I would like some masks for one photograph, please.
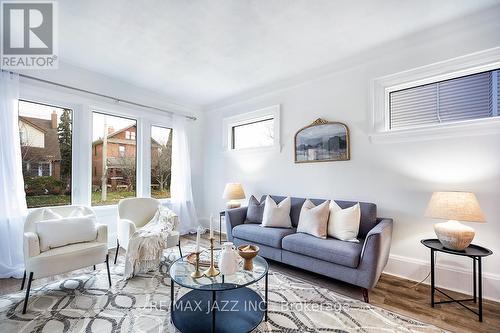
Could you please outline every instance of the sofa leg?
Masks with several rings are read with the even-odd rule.
[[[22,313],[25,314],[26,312],[29,296],[31,285],[33,278],[33,272],[30,272],[29,278],[28,281],[26,293],[24,302],[23,309]]]
[[[114,263],[116,266],[117,258],[119,249],[120,245],[119,247],[119,242],[117,238],[117,245],[115,254]]]
[[[23,276],[21,288],[20,290],[23,290],[24,288],[26,277],[26,271],[25,269]]]
[[[183,256],[181,246],[181,244],[180,239],[178,245],[180,255],[181,259]]]
[[[109,254],[107,254],[106,257],[105,263],[106,263],[108,279],[109,284],[110,288],[112,286],[110,273],[109,264]]]
[[[365,303],[369,303],[369,296],[368,289],[364,288],[362,290],[363,298]]]

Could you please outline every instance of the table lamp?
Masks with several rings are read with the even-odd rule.
[[[224,190],[223,197],[225,199],[229,200],[226,205],[228,209],[235,208],[237,208],[241,206],[241,202],[237,201],[245,198],[245,194],[242,185],[239,183],[227,183]]]
[[[474,193],[468,192],[434,192],[431,197],[425,215],[427,217],[448,220],[447,222],[438,223],[434,225],[435,232],[439,240],[445,248],[453,250],[461,251],[468,247],[475,235],[474,229],[459,222],[459,221],[476,222],[485,222],[485,218]]]

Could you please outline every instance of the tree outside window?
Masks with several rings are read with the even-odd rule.
[[[171,171],[172,157],[172,129],[156,126],[152,126],[151,131],[151,196],[158,199],[166,198],[170,198]]]

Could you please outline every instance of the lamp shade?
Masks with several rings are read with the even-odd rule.
[[[245,198],[245,194],[242,185],[239,183],[227,183],[224,190],[223,197],[224,199],[233,200],[243,199]]]
[[[470,192],[434,192],[431,197],[425,215],[427,217],[439,219],[474,222],[485,222],[485,218],[475,194]]]

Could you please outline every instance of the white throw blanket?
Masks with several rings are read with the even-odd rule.
[[[167,239],[169,234],[177,227],[178,221],[178,216],[172,211],[166,207],[160,206],[153,219],[132,235],[130,239],[126,255],[124,279],[128,279],[139,273],[147,272],[158,269],[163,251],[167,246]]]

